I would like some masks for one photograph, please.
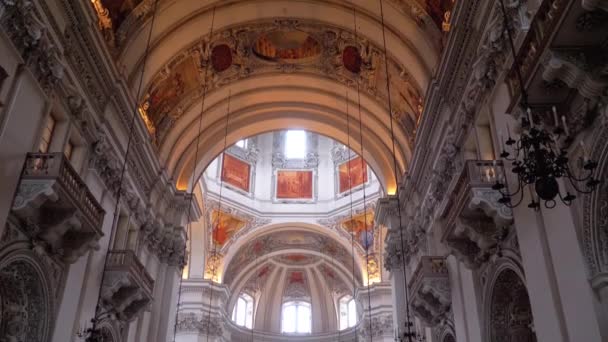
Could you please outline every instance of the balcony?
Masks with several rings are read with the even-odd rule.
[[[87,186],[62,153],[51,153],[47,154],[29,153],[26,158],[19,185],[10,212],[20,220],[23,232],[33,240],[41,243],[53,255],[59,256],[65,262],[72,263],[89,250],[98,248],[98,241],[103,235],[101,228],[105,212],[89,190]]]
[[[133,251],[127,250],[114,250],[109,252],[106,261],[105,277],[103,282],[102,295],[104,306],[109,310],[115,314],[118,319],[127,322],[131,321],[140,311],[146,308],[153,298],[154,281],[145,269]]]
[[[411,308],[413,313],[426,324],[431,327],[436,325],[442,321],[449,310],[451,303],[451,296],[448,272],[445,257],[427,256],[423,256],[420,261],[408,285],[409,290],[411,297]]]
[[[446,208],[443,212],[445,223],[442,240],[446,243],[452,253],[469,268],[476,268],[487,259],[497,244],[497,239],[502,227],[509,226],[512,221],[512,214],[510,209],[497,202],[501,195],[491,188],[498,177],[502,178],[504,174],[502,161],[490,161],[468,160],[454,187],[450,192],[451,197]]]

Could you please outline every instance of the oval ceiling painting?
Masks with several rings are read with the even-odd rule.
[[[361,67],[362,61],[359,51],[356,47],[352,46],[348,46],[344,48],[342,58],[344,67],[348,70],[353,73],[358,73],[361,71]]]
[[[221,44],[213,47],[211,55],[211,61],[213,68],[216,72],[220,72],[224,71],[229,68],[232,64],[232,54],[231,50],[229,46],[225,44]]]
[[[254,48],[255,53],[261,58],[272,61],[286,61],[299,62],[316,57],[321,53],[321,47],[318,41],[305,32],[299,31],[275,31],[261,35],[256,41]]]

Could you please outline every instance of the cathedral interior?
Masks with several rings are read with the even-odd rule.
[[[597,342],[608,341],[608,0],[0,0],[0,342]]]

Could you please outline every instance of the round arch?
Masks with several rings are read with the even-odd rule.
[[[331,231],[325,227],[314,224],[301,222],[293,223],[280,223],[268,225],[258,228],[243,235],[236,240],[224,257],[222,264],[222,274],[224,273],[238,252],[245,246],[249,244],[256,239],[265,236],[282,232],[294,232],[292,231],[308,232],[320,235],[328,238],[332,241],[337,243],[348,251],[350,251],[350,245],[345,241],[341,237],[337,232]],[[356,269],[360,271],[364,270],[365,266],[364,260],[360,256],[355,253],[354,257]]]
[[[585,256],[591,284],[594,289],[600,294],[602,289],[608,285],[603,274],[608,271],[608,250],[604,246],[604,242],[608,240],[608,182],[605,181],[600,184],[600,189],[589,194],[583,195],[583,210],[582,249]],[[598,161],[598,174],[595,178],[603,180],[608,179],[608,130],[605,124],[600,124],[596,129],[593,135],[594,144],[591,150],[593,154],[591,158]],[[608,114],[608,108],[605,108],[606,114]]]
[[[151,36],[151,48],[144,64],[144,57],[151,20],[152,3],[141,4],[126,20],[125,29],[118,28],[122,37],[118,60],[133,89],[139,85],[139,75],[144,75],[143,84],[142,108],[147,108],[151,85],[170,79],[176,65],[196,55],[196,61],[205,61],[213,42],[225,40],[234,51],[229,63],[247,66],[233,74],[212,73],[209,81],[198,81],[210,89],[206,101],[204,127],[199,140],[197,120],[201,105],[199,90],[176,91],[171,113],[155,113],[153,120],[145,119],[151,132],[155,132],[163,119],[158,148],[160,161],[179,189],[185,190],[196,180],[209,162],[222,151],[227,98],[232,90],[231,115],[234,119],[227,140],[231,143],[248,136],[279,129],[301,128],[330,137],[344,144],[350,139],[354,149],[359,151],[378,176],[387,193],[395,193],[397,179],[405,172],[411,153],[417,121],[423,104],[424,90],[428,86],[440,52],[440,31],[416,2],[384,0],[384,19],[380,15],[379,2],[359,1],[336,3],[317,0],[294,2],[283,0],[223,2],[177,4],[160,0]],[[363,44],[358,48],[371,68],[367,74],[346,75],[327,72],[336,68],[335,62],[312,66],[316,71],[301,68],[307,63],[266,65],[263,74],[253,73],[248,68],[257,69],[259,61],[250,66],[250,52],[244,53],[242,47],[251,44],[252,37],[246,38],[240,33],[255,30],[256,34],[274,30],[299,30],[302,24],[315,32],[315,39],[324,42],[322,60],[329,61],[336,57],[334,50],[341,51],[343,44]],[[346,130],[345,115],[350,105],[351,122],[357,124],[355,110],[360,104],[355,101],[358,84],[362,84],[361,111],[363,126],[363,149],[357,149],[358,139],[357,129]],[[389,76],[393,91],[393,105],[389,114],[384,87]],[[382,20],[385,27],[389,75],[385,75],[382,67],[384,39]],[[200,73],[202,69],[194,62],[192,70],[186,74]],[[202,151],[199,166],[194,163],[196,150]],[[207,38],[212,20],[215,35]],[[343,98],[349,89],[351,95],[348,101]],[[287,73],[281,67],[286,65],[290,67]],[[395,102],[403,100],[405,104],[397,106]],[[393,162],[393,149],[398,160]]]
[[[49,340],[53,324],[54,310],[51,284],[45,272],[44,267],[33,252],[20,250],[5,255],[0,261],[0,295],[2,303],[1,309],[2,320],[0,324],[0,335],[11,340],[36,341],[45,341]]]
[[[504,258],[496,263],[486,285],[484,300],[485,333],[487,339],[492,341],[503,342],[536,342],[536,336],[530,328],[533,320],[530,302],[522,270],[514,261]]]
[[[117,342],[121,341],[120,335],[119,328],[109,320],[105,319],[99,323],[99,327],[104,342]]]
[[[364,37],[382,46],[382,31],[379,2],[367,1],[355,1],[336,3],[317,0],[300,1],[296,3],[286,0],[224,2],[217,0],[210,3],[193,2],[185,4],[160,0],[158,11],[161,15],[157,18],[151,38],[151,48],[146,68],[153,71],[144,80],[144,85],[148,84],[151,77],[174,55],[200,38],[201,34],[209,33],[215,6],[214,31],[218,32],[241,23],[249,23],[264,20],[287,19],[291,18],[337,24],[346,29],[352,30],[354,24],[353,9],[357,12],[357,32]],[[408,69],[421,88],[425,89],[430,81],[433,69],[438,62],[441,45],[439,29],[432,24],[420,25],[428,16],[421,10],[417,16],[412,15],[412,4],[408,2],[384,1],[384,9],[387,46],[390,55],[408,65]],[[139,12],[148,13],[146,20],[127,32],[118,61],[133,84],[137,84],[135,75],[140,75],[151,18],[148,11],[143,8]],[[152,5],[147,3],[148,10],[152,11]]]
[[[363,149],[361,154],[361,134],[359,128],[359,114],[357,94],[335,82],[305,75],[269,75],[243,80],[230,87],[219,90],[207,96],[200,137],[197,132],[201,109],[200,102],[183,114],[168,134],[160,147],[160,159],[167,167],[168,173],[174,178],[179,189],[187,189],[202,173],[208,164],[223,151],[225,137],[227,147],[245,137],[276,130],[292,128],[303,129],[329,137],[345,145],[350,144],[351,148],[362,156],[374,171],[389,194],[396,189],[392,148],[392,135],[387,111],[373,99],[361,93],[361,109]],[[410,138],[402,130],[394,128],[398,175],[403,174],[411,157]],[[197,140],[199,144],[196,172],[194,166]],[[226,123],[229,95],[230,99],[230,115]],[[301,86],[276,86],[290,82]],[[350,128],[347,128],[347,111],[349,115]]]

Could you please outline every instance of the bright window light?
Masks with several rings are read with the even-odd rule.
[[[340,330],[342,330],[355,326],[357,322],[357,316],[356,303],[354,299],[349,296],[343,296],[339,301],[339,320]]]
[[[248,144],[247,145],[248,140],[246,139],[241,139],[243,140],[239,140],[236,144],[236,146],[237,146],[244,149],[247,148]]]
[[[282,315],[282,333],[288,333],[307,334],[311,333],[311,308],[310,303],[304,302],[287,302],[283,304]]]
[[[251,329],[253,321],[253,306],[254,302],[252,297],[247,294],[241,294],[237,300],[233,310],[232,319],[237,325],[245,327]]]
[[[306,136],[306,132],[301,130],[290,130],[286,132],[285,139],[285,151],[284,151],[286,159],[302,159],[306,158],[306,147],[307,143]]]

